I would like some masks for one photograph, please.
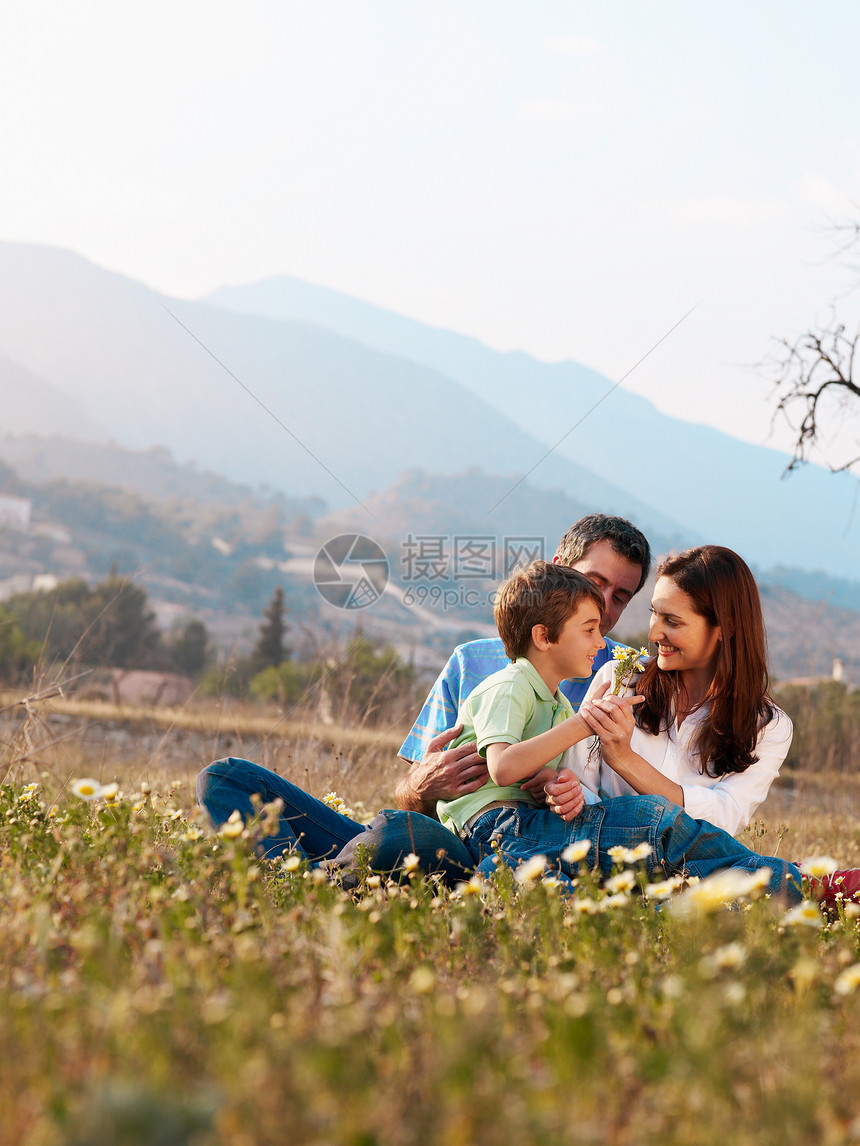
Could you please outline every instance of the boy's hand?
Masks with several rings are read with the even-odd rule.
[[[574,773],[569,769],[562,769],[549,780],[545,785],[548,807],[565,821],[569,821],[575,818],[583,808],[585,801],[580,782]]]

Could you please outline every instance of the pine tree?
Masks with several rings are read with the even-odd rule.
[[[277,666],[289,658],[289,651],[284,640],[286,631],[284,594],[281,586],[277,586],[269,603],[263,611],[264,621],[260,627],[258,640],[251,658],[256,672],[270,666]]]

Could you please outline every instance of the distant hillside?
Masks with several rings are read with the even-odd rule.
[[[303,323],[236,314],[219,307],[167,299],[136,282],[106,271],[68,252],[21,244],[0,243],[0,351],[97,413],[107,433],[121,445],[141,449],[165,444],[182,463],[193,460],[238,482],[266,483],[292,497],[322,496],[331,505],[348,504],[388,485],[411,466],[457,473],[468,462],[490,472],[524,472],[544,451],[543,446],[512,420],[458,382],[418,363],[373,350],[346,337]],[[574,490],[584,502],[633,516],[654,529],[684,533],[684,526],[602,475],[555,455],[540,469],[543,483]],[[13,406],[7,417],[6,430],[15,431]]]
[[[40,483],[56,478],[95,482],[135,493],[150,501],[174,498],[233,507],[254,498],[263,502],[277,501],[287,517],[318,516],[326,509],[320,498],[288,499],[280,491],[253,489],[250,485],[233,482],[219,474],[200,469],[193,463],[179,464],[167,447],[155,446],[147,450],[130,450],[111,443],[86,443],[57,435],[50,438],[33,435],[0,437],[0,457],[26,481]]]
[[[30,371],[0,355],[0,405],[3,415],[0,425],[7,431],[11,430],[19,434],[34,434],[41,435],[64,434],[87,440],[97,440],[105,437],[106,431],[79,400],[38,377]]]
[[[809,466],[787,481],[779,481],[786,457],[671,418],[579,363],[544,364],[524,353],[501,354],[461,335],[451,335],[341,297],[335,309],[317,288],[294,287],[307,298],[297,319],[285,313],[283,299],[251,299],[254,308],[268,307],[277,317],[170,299],[68,252],[23,244],[0,243],[0,355],[52,389],[43,398],[44,408],[82,412],[89,438],[142,450],[166,445],[182,466],[189,462],[253,489],[265,483],[292,501],[316,497],[341,509],[387,489],[408,469],[455,476],[471,465],[487,474],[524,476],[534,489],[559,490],[587,509],[613,511],[633,519],[648,533],[681,545],[709,539],[731,545],[762,569],[777,565],[827,569],[834,578],[856,577],[860,520],[851,517],[854,481]],[[34,432],[20,384],[3,413],[6,434]],[[508,530],[506,497],[494,528]],[[492,503],[468,507],[480,518],[494,509]],[[244,288],[237,288],[229,302],[239,308]],[[366,512],[366,529],[373,530],[374,517]]]
[[[552,558],[558,540],[574,521],[592,511],[592,507],[560,490],[545,491],[536,489],[528,482],[516,483],[516,477],[485,474],[474,467],[460,474],[450,476],[413,470],[402,475],[390,488],[368,498],[366,505],[374,517],[370,525],[361,509],[356,508],[334,511],[320,518],[317,524],[318,535],[326,531],[332,534],[349,529],[361,530],[379,540],[399,545],[409,534],[436,535],[449,539],[459,536],[491,536],[501,544],[506,537],[539,537],[544,541],[547,560]],[[652,531],[648,538],[657,554],[679,546],[679,538]],[[495,506],[503,497],[504,503],[490,512],[483,512],[483,507]]]
[[[853,579],[860,564],[860,516],[853,513],[857,479],[809,465],[783,480],[789,457],[778,451],[751,445],[715,430],[668,417],[643,398],[613,385],[613,380],[577,362],[545,363],[524,352],[500,353],[466,336],[432,327],[340,293],[283,275],[247,285],[220,288],[206,299],[235,311],[310,322],[355,339],[377,350],[406,357],[455,380],[513,420],[547,448],[602,476],[683,524],[688,541],[698,538],[729,545],[762,567],[779,565],[827,569],[835,575]],[[540,465],[530,477],[531,484],[542,488],[557,484]],[[767,394],[750,373],[750,403],[763,403]],[[690,385],[696,385],[696,363],[690,362]],[[564,486],[574,498],[580,495],[575,486]],[[508,468],[497,464],[489,468],[499,473]]]

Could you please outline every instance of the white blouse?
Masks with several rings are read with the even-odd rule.
[[[679,729],[674,719],[667,732],[652,735],[636,726],[631,737],[631,748],[656,769],[682,787],[684,795],[684,810],[695,819],[705,820],[735,836],[743,830],[767,795],[791,744],[793,727],[788,715],[776,707],[773,717],[760,733],[755,752],[758,759],[743,772],[715,777],[702,772],[698,759],[691,750],[691,742],[700,723],[706,719],[708,708],[704,706],[685,718]],[[588,739],[575,746],[565,764],[574,770],[584,787],[597,794],[601,799],[638,793],[595,752],[589,761],[589,746],[594,742]],[[614,666],[611,662],[599,669],[584,699],[589,700],[599,688],[611,678]],[[635,681],[629,692],[635,691]]]

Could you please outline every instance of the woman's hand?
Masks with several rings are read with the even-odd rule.
[[[630,753],[630,741],[635,724],[632,708],[645,699],[641,696],[628,696],[622,697],[606,694],[581,706],[579,713],[594,733],[599,737],[602,757],[611,766],[626,753]]]
[[[545,785],[545,791],[549,808],[567,822],[575,818],[583,808],[585,801],[580,782],[574,773],[569,769],[563,769],[556,773],[552,773],[552,778]]]

